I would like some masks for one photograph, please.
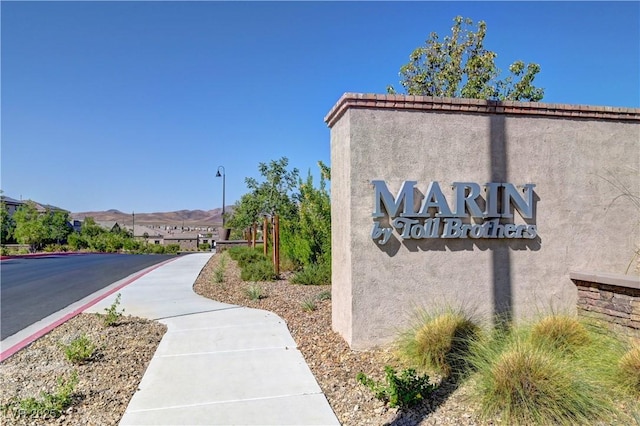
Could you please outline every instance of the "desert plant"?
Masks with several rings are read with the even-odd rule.
[[[411,369],[407,369],[403,370],[399,377],[391,366],[385,366],[385,382],[378,382],[372,379],[361,372],[357,374],[356,379],[357,381],[370,389],[374,394],[376,398],[386,402],[392,407],[408,408],[418,403],[430,394],[436,387],[429,383],[429,377],[426,375],[418,376],[415,370]]]
[[[231,258],[237,261],[240,268],[244,268],[250,264],[257,263],[268,260],[261,251],[249,247],[243,246],[236,246],[238,247],[233,247],[228,250],[229,254]]]
[[[533,325],[531,332],[531,338],[533,342],[543,345],[550,345],[559,350],[566,352],[573,352],[589,344],[590,339],[588,331],[584,324],[575,317],[567,315],[556,315],[547,316],[541,319]]]
[[[480,335],[480,328],[472,319],[461,310],[447,308],[441,312],[431,313],[424,311],[418,313],[417,319],[412,327],[401,335],[397,343],[401,358],[418,367],[447,376],[463,374],[467,369],[466,355],[468,354],[470,343]]]
[[[169,244],[165,246],[164,247],[164,253],[169,254],[177,254],[180,250],[181,249],[179,244]]]
[[[26,417],[43,419],[60,417],[65,410],[72,404],[74,391],[78,383],[77,371],[74,371],[71,377],[66,381],[61,378],[58,379],[58,385],[57,390],[53,393],[41,392],[39,400],[33,397],[19,399],[15,398],[3,405],[0,409],[4,415],[10,414],[16,417]]]
[[[223,270],[227,268],[226,267],[228,263],[229,255],[225,252],[223,252],[220,256],[218,267],[219,268]]]
[[[633,393],[640,396],[640,343],[637,343],[630,348],[621,358],[619,362],[620,375],[622,379],[622,383]]]
[[[473,390],[485,417],[499,417],[507,424],[592,424],[594,420],[610,417],[615,411],[607,392],[597,385],[589,370],[583,369],[577,361],[567,357],[566,353],[549,344],[545,345],[533,341],[528,333],[521,329],[503,333],[497,333],[491,337],[474,341],[469,359],[475,371]]]
[[[241,273],[241,279],[244,281],[274,281],[277,277],[274,270],[273,264],[268,260],[261,260],[261,261],[253,263],[248,264],[242,268]]]
[[[323,263],[321,264],[312,264],[305,266],[302,270],[298,272],[291,278],[291,282],[295,284],[310,285],[326,285],[331,283],[331,269],[329,263]]]
[[[214,276],[213,278],[214,282],[219,284],[224,282],[224,269],[222,269],[218,268],[214,270]]]
[[[330,290],[326,290],[321,292],[316,296],[316,298],[318,301],[331,300],[331,292]]]
[[[315,300],[312,298],[307,298],[301,302],[302,309],[306,312],[311,312],[316,310],[317,306]]]
[[[93,355],[95,351],[95,345],[85,336],[87,335],[83,335],[71,341],[68,345],[64,345],[63,348],[66,358],[70,361],[75,364],[80,364],[90,359]]]
[[[261,286],[256,283],[255,283],[251,285],[250,285],[245,288],[245,293],[246,295],[249,299],[254,301],[259,300],[266,297]]]
[[[112,326],[116,325],[118,321],[124,312],[124,309],[118,312],[118,306],[120,305],[121,295],[119,292],[115,300],[109,308],[105,308],[106,313],[102,316],[104,324],[107,326]]]

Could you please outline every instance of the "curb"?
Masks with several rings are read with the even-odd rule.
[[[87,309],[116,292],[147,274],[177,259],[177,256],[150,267],[142,272],[135,275],[116,287],[95,298],[57,320],[51,324],[36,332],[17,343],[8,349],[0,353],[0,363],[3,362],[14,354],[67,321],[80,314]]]

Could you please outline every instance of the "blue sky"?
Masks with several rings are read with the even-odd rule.
[[[449,33],[454,15],[487,21],[486,47],[498,53],[498,66],[504,70],[515,60],[540,63],[542,70],[535,83],[545,89],[544,102],[557,103],[640,107],[640,2],[138,2],[1,2],[1,187],[5,195],[52,204],[74,212],[115,209],[125,212],[152,212],[217,208],[222,206],[222,179],[215,177],[218,165],[226,170],[226,205],[230,205],[247,192],[244,177],[258,177],[257,165],[284,156],[305,175],[309,170],[317,177],[317,160],[330,164],[329,130],[322,119],[344,92],[383,93],[389,83],[398,87],[398,72],[412,50],[422,44],[433,30],[442,36]]]

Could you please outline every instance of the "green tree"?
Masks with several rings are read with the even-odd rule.
[[[262,210],[262,206],[257,196],[253,193],[247,193],[242,196],[240,200],[235,203],[233,213],[227,221],[225,225],[232,229],[241,230],[246,229],[259,221]]]
[[[19,207],[13,216],[16,226],[14,231],[14,235],[19,244],[28,244],[32,252],[39,250],[46,241],[49,236],[49,230],[45,223],[44,216],[36,208],[34,202],[28,201]]]
[[[72,229],[69,223],[70,219],[69,213],[65,211],[55,210],[57,211],[47,210],[42,218],[45,226],[48,230],[48,235],[45,243],[55,243],[60,244],[66,240],[68,236],[72,231]]]
[[[538,101],[543,98],[544,89],[533,86],[533,80],[540,70],[540,65],[533,63],[526,64],[519,60],[510,65],[509,70],[511,74],[503,79],[498,79],[500,72],[495,63],[496,53],[483,47],[487,29],[485,21],[479,21],[476,32],[472,31],[474,23],[471,19],[456,16],[451,36],[446,36],[441,40],[436,32],[431,33],[424,46],[417,47],[411,54],[409,62],[400,68],[400,82],[407,94],[440,97],[457,97],[492,100]],[[387,92],[396,93],[393,86],[387,86]]]
[[[98,225],[92,217],[86,217],[82,225],[81,230],[81,235],[87,238],[91,239],[95,238],[104,233],[108,231]]]
[[[273,160],[268,163],[259,163],[258,169],[264,180],[260,182],[253,178],[246,178],[245,182],[250,192],[243,195],[234,207],[233,213],[227,222],[229,227],[239,230],[245,229],[258,222],[264,214],[274,215],[278,214],[283,221],[296,216],[297,208],[295,201],[297,195],[292,192],[296,188],[299,174],[297,169],[288,170],[288,160],[285,156],[277,160]]]
[[[330,176],[330,169],[321,162],[318,162],[321,172],[319,188],[314,187],[313,178],[309,171],[306,181],[299,180],[298,211],[298,216],[293,220],[286,221],[282,234],[283,251],[294,263],[306,266],[313,264],[321,264],[330,265],[331,255],[331,214],[330,195],[325,185]]]
[[[297,187],[299,172],[296,167],[291,170],[287,170],[288,160],[285,156],[277,160],[273,160],[268,163],[259,163],[258,169],[264,180],[262,183],[253,178],[246,178],[245,182],[248,188],[256,198],[262,213],[277,214],[284,218],[290,217],[295,214],[295,195],[292,191]]]
[[[13,237],[13,233],[15,228],[15,223],[9,212],[7,207],[4,201],[0,201],[0,244],[5,244],[12,241]]]

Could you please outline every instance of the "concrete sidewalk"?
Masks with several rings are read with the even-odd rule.
[[[167,325],[168,329],[150,363],[136,392],[131,400],[121,421],[120,425],[340,425],[336,417],[292,338],[284,321],[274,313],[221,303],[196,295],[191,287],[211,255],[197,253],[183,256],[150,272],[119,291],[125,314],[158,320]],[[101,313],[115,301],[114,293],[86,311]]]

